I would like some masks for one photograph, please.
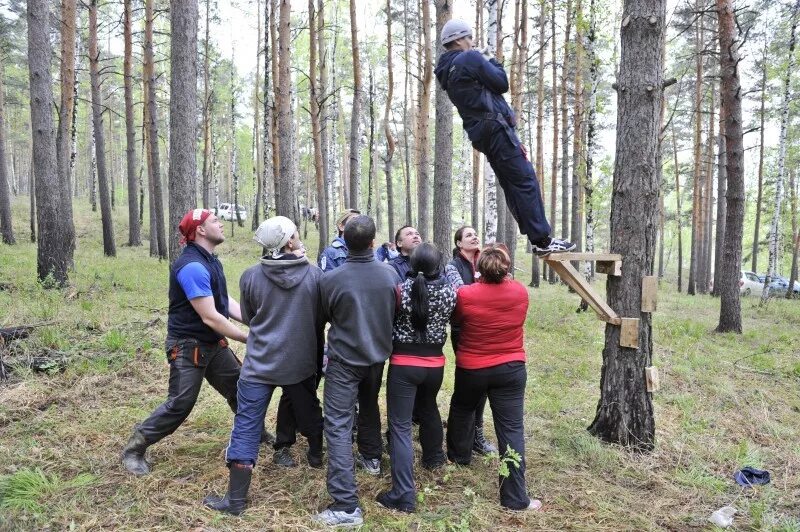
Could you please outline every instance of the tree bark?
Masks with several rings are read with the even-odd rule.
[[[352,105],[349,144],[350,148],[349,181],[350,193],[348,202],[350,208],[358,209],[360,186],[360,126],[362,110],[363,90],[356,12],[356,0],[350,0],[349,4],[350,12],[350,22],[353,68],[353,101]]]
[[[583,116],[584,112],[583,105],[584,96],[583,77],[583,23],[582,0],[577,0],[575,6],[575,26],[576,30],[574,55],[575,59],[574,89],[573,129],[571,198],[571,224],[570,239],[576,246],[577,252],[582,249],[583,229],[581,209],[583,205],[582,198],[583,185],[581,177],[582,165],[581,157],[583,150],[582,142],[583,138]],[[579,262],[573,261],[573,265],[580,271]]]
[[[56,149],[52,108],[53,97],[50,64],[52,53],[50,42],[50,3],[45,0],[28,0],[27,5],[27,21],[29,81],[32,135],[33,169],[36,181],[35,189],[38,233],[37,262],[37,277],[48,286],[63,286],[68,280],[68,268],[71,262],[71,247],[64,237],[69,231],[66,217],[59,216],[63,206],[59,176],[57,172]]]
[[[257,36],[256,69],[252,96],[253,108],[253,174],[256,194],[254,200],[255,205],[252,210],[251,223],[251,230],[256,231],[260,224],[260,218],[262,207],[264,180],[262,177],[261,165],[264,163],[261,157],[262,152],[260,148],[259,117],[260,110],[259,101],[259,89],[260,69],[261,63],[259,62],[261,51],[261,0],[257,0]]]
[[[659,189],[657,163],[660,106],[663,93],[661,49],[666,27],[666,0],[625,0],[621,33],[622,52],[618,84],[625,89],[618,92],[617,140],[611,210],[611,251],[623,255],[622,277],[609,276],[607,282],[608,303],[623,317],[639,318],[638,349],[620,347],[620,327],[609,324],[606,329],[601,378],[601,393],[596,416],[588,430],[605,441],[616,443],[640,451],[651,451],[655,444],[655,424],[651,394],[647,391],[645,368],[651,365],[653,348],[651,313],[641,313],[642,276],[653,274]]]
[[[725,200],[727,185],[725,133],[725,110],[720,101],[719,124],[719,133],[717,138],[718,152],[717,195],[716,232],[715,238],[716,242],[715,249],[715,261],[714,279],[719,279],[722,273],[722,253],[724,248],[725,230],[726,204]],[[714,283],[712,294],[714,296],[719,296],[719,285]]]
[[[768,40],[765,36],[764,41],[764,49],[762,59],[761,95],[760,100],[760,124],[759,131],[760,135],[759,150],[758,176],[757,195],[752,252],[751,272],[757,272],[758,261],[761,218],[763,195],[764,153],[765,139],[765,118],[766,114],[765,110],[767,79],[767,68]]]
[[[330,132],[332,127],[329,112],[330,104],[318,98],[319,112],[321,127],[321,143],[323,176],[325,183],[326,207],[324,227],[320,224],[320,247],[324,241],[326,244],[330,234],[331,212],[336,209],[335,178],[331,169],[332,149],[331,136]],[[318,0],[317,19],[317,36],[319,69],[320,73],[318,91],[319,97],[327,97],[328,93],[329,63],[327,57],[328,50],[325,38],[324,0]],[[323,215],[322,210],[319,217]]]
[[[484,237],[484,243],[489,244],[497,242],[501,227],[499,217],[500,203],[496,178],[493,170],[487,160],[484,157],[485,210],[484,208],[484,220],[485,224]],[[496,55],[498,29],[498,0],[486,0],[485,3],[488,13],[488,23],[486,37],[486,45],[488,46],[490,54]]]
[[[129,235],[128,246],[141,246],[141,230],[139,221],[138,182],[136,174],[136,157],[135,152],[136,146],[133,104],[132,41],[132,0],[124,0],[124,55],[123,68],[125,111],[126,141],[126,160],[128,203]]]
[[[4,67],[0,59],[0,235],[4,244],[12,245],[16,243],[13,233],[11,203],[7,161],[5,126],[5,113],[6,115],[3,77]]]
[[[572,0],[567,0],[564,51],[562,62],[561,91],[561,102],[560,106],[561,116],[561,188],[561,232],[565,237],[570,234],[569,181],[569,163],[568,108],[567,104],[570,49],[570,35],[573,18],[572,9]]]
[[[169,256],[172,263],[181,253],[178,233],[176,229],[186,212],[196,207],[196,139],[197,107],[197,54],[198,0],[170,0],[170,27],[171,37],[170,60],[170,116],[169,169]]]
[[[319,228],[320,235],[318,252],[321,253],[327,244],[325,237],[329,234],[328,229],[327,197],[323,163],[323,149],[321,135],[320,112],[320,97],[317,80],[318,66],[317,62],[318,44],[318,31],[324,29],[319,26],[315,9],[314,0],[308,0],[309,18],[309,61],[310,103],[314,157],[315,180],[317,196]]]
[[[145,0],[145,29],[143,75],[146,86],[145,104],[147,111],[148,162],[148,169],[151,183],[152,207],[154,212],[155,234],[150,235],[151,241],[155,239],[155,246],[151,245],[151,256],[155,252],[160,259],[167,259],[168,251],[165,236],[162,183],[161,182],[160,158],[158,140],[158,125],[155,83],[156,79],[155,74],[153,43],[153,22],[154,18],[153,5],[153,0]]]
[[[65,226],[66,232],[61,236],[67,241],[70,251],[69,261],[72,266],[74,249],[76,245],[72,203],[72,189],[70,179],[70,169],[69,165],[71,148],[70,135],[75,105],[75,67],[76,45],[76,0],[62,0],[61,5],[61,47],[60,76],[61,86],[60,105],[58,109],[58,125],[56,133],[56,160],[60,189],[62,211],[58,214],[66,220]]]
[[[430,190],[431,186],[430,173],[430,147],[429,135],[431,88],[433,76],[432,62],[431,25],[430,4],[429,0],[421,0],[421,45],[422,77],[420,81],[417,129],[417,201],[418,213],[417,228],[424,239],[429,240],[431,235],[430,210]]]
[[[551,68],[552,76],[551,99],[553,108],[552,113],[553,128],[552,129],[552,146],[550,212],[551,231],[550,235],[551,237],[555,235],[557,197],[557,190],[558,166],[559,160],[558,156],[559,134],[559,113],[557,76],[557,56],[556,9],[555,5],[551,5]],[[553,285],[556,281],[556,275],[554,270],[550,268],[548,282]]]
[[[703,18],[701,14],[695,22],[695,88],[694,113],[694,141],[693,162],[694,160],[692,223],[690,264],[687,292],[690,295],[695,295],[697,291],[700,257],[700,247],[702,242],[701,225],[701,213],[702,209],[701,194],[701,177],[702,115],[703,67],[702,58],[702,53],[704,46],[703,29],[702,24]],[[702,5],[701,0],[697,0],[695,6],[697,12],[702,14]]]
[[[794,292],[794,285],[798,277],[798,252],[800,249],[800,232],[798,229],[798,194],[796,178],[796,170],[791,170],[789,176],[789,182],[791,213],[792,239],[792,257],[789,281],[786,299],[797,297]]]
[[[443,252],[443,256],[448,257],[446,251],[450,247],[452,227],[451,223],[453,142],[453,109],[446,92],[436,83],[435,135],[435,147],[433,203],[436,207],[433,213],[433,240],[436,246]],[[436,26],[437,60],[445,51],[441,44],[441,31],[445,23],[452,18],[452,5],[451,0],[436,0],[435,6],[436,12]]]
[[[203,79],[203,106],[202,110],[203,132],[203,158],[201,192],[203,208],[209,209],[210,205],[211,169],[211,140],[210,136],[211,124],[211,104],[212,92],[210,88],[210,10],[211,0],[206,0],[205,21],[204,56]]]
[[[683,267],[683,252],[682,229],[682,219],[683,215],[681,202],[682,198],[682,190],[680,182],[680,169],[678,160],[674,120],[671,125],[675,178],[676,202],[676,221],[677,229],[678,251],[677,289],[679,293],[682,291]]]
[[[586,237],[585,252],[594,253],[594,214],[592,201],[594,192],[593,181],[594,154],[596,143],[596,120],[598,77],[598,60],[596,54],[596,15],[595,0],[590,0],[590,19],[588,41],[588,50],[590,78],[590,91],[587,127],[586,166],[584,182],[584,196]],[[585,264],[584,274],[588,281],[592,281],[594,277],[594,262],[588,260]],[[663,199],[662,201],[662,221],[663,219]]]
[[[725,133],[727,188],[726,197],[727,201],[726,212],[724,251],[720,276],[718,280],[721,300],[719,325],[715,329],[719,332],[742,332],[741,301],[739,290],[745,205],[743,132],[742,127],[742,89],[740,84],[738,66],[740,61],[738,51],[740,44],[734,12],[733,0],[716,0],[718,17],[722,107],[725,109]]]
[[[293,191],[294,171],[291,134],[293,128],[291,106],[291,81],[290,77],[291,47],[290,21],[291,13],[290,0],[279,0],[280,4],[279,17],[279,71],[277,83],[276,103],[278,111],[279,165],[279,175],[277,180],[278,192],[277,215],[285,216],[291,219],[295,219]]]
[[[392,28],[392,22],[393,16],[392,11],[391,0],[386,0],[387,31],[387,91],[382,125],[386,142],[386,154],[384,158],[384,170],[386,183],[387,205],[387,230],[390,238],[395,229],[394,215],[395,211],[394,198],[394,191],[392,179],[392,174],[393,160],[396,142],[392,133],[389,122],[393,97],[394,84],[393,65]]]
[[[789,109],[791,97],[791,79],[794,73],[796,40],[796,33],[798,21],[798,10],[800,10],[800,3],[795,3],[792,13],[792,22],[789,45],[789,59],[783,82],[783,91],[781,109],[781,120],[778,151],[778,171],[775,183],[775,197],[774,208],[769,238],[769,257],[768,270],[764,283],[760,305],[764,305],[769,295],[769,287],[771,282],[775,277],[777,273],[778,251],[781,211],[783,195],[783,183],[785,175],[787,146],[787,137],[789,122]],[[731,175],[731,163],[729,158],[729,182],[733,179]],[[727,139],[729,143],[733,132],[728,132]],[[730,128],[730,119],[726,126]],[[734,185],[730,184],[729,190]],[[741,124],[738,125],[741,131]],[[717,0],[718,4],[722,0]],[[730,157],[730,148],[728,156]]]
[[[105,149],[105,132],[103,128],[102,113],[103,104],[100,93],[99,64],[99,52],[97,38],[97,0],[91,0],[89,7],[89,55],[92,108],[97,166],[97,173],[102,225],[104,255],[112,257],[116,255],[111,207],[108,186],[108,179]]]
[[[30,242],[35,244],[37,241],[37,229],[36,225],[37,220],[36,197],[36,184],[34,163],[33,154],[31,154],[31,163],[28,169],[29,206],[29,212]]]

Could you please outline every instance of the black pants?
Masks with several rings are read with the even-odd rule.
[[[473,370],[456,368],[454,390],[449,412],[447,436],[448,454],[450,460],[463,465],[469,464],[472,456],[472,444],[474,437],[473,413],[479,398],[483,394],[487,394],[492,411],[500,456],[504,456],[510,447],[522,457],[518,467],[509,464],[509,474],[507,478],[500,477],[500,501],[502,506],[516,510],[526,508],[530,502],[525,481],[525,444],[523,422],[523,410],[526,379],[526,369],[523,362],[512,362],[488,368]]]
[[[551,228],[547,220],[536,174],[532,165],[523,152],[514,127],[496,120],[482,120],[480,139],[472,145],[485,155],[497,177],[498,182],[504,191],[507,204],[519,227],[521,233],[526,235],[530,241],[534,243],[550,234]]]
[[[286,447],[291,447],[296,441],[296,435],[298,431],[298,419],[296,415],[297,409],[293,407],[291,395],[286,393],[285,388],[279,400],[277,412],[276,429],[276,436],[273,448],[276,450]],[[317,397],[317,391],[319,383],[321,379],[321,373],[313,378],[311,382],[313,389],[313,395],[317,402],[319,408],[319,401]],[[299,410],[300,412],[307,411],[306,407],[301,405]]]
[[[444,367],[432,368],[398,365],[390,365],[387,380],[387,407],[391,444],[390,452],[392,479],[392,488],[388,495],[393,502],[415,506],[416,498],[413,465],[414,454],[412,440],[412,409],[417,409],[420,416],[419,436],[422,449],[422,464],[431,468],[444,462],[445,458],[442,448],[443,440],[443,429],[436,399],[444,375]]]
[[[366,458],[380,458],[382,451],[382,441],[380,433],[380,418],[378,406],[378,392],[381,384],[384,363],[375,364],[370,366],[352,366],[336,360],[329,360],[326,372],[323,403],[324,415],[324,429],[328,452],[327,489],[333,499],[332,510],[352,512],[359,504],[354,471],[354,459],[352,449],[352,428],[354,421],[354,408],[357,400],[361,413],[358,422],[358,449]]]
[[[241,365],[225,340],[219,343],[211,344],[200,343],[193,339],[168,339],[166,343],[167,355],[170,366],[168,397],[139,427],[148,445],[152,445],[175,431],[187,418],[195,405],[204,378],[225,398],[235,414],[237,409],[237,386]]]
[[[476,429],[482,429],[484,424],[484,414],[487,401],[487,396],[484,392],[481,396],[475,410],[474,421],[474,425]],[[454,355],[457,351],[457,347],[460,336],[460,326],[453,324],[451,327],[451,343]],[[415,407],[414,418],[418,418]]]

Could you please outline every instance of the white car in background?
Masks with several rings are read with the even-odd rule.
[[[221,203],[215,210],[218,217],[223,220],[227,221],[236,220],[236,211],[234,208],[234,204],[230,203]],[[242,205],[238,205],[239,218],[243,221],[247,219],[247,214],[246,210]]]
[[[763,281],[759,280],[759,278],[754,272],[746,271],[741,271],[740,283],[740,296],[746,296],[755,295],[760,297],[763,291]]]

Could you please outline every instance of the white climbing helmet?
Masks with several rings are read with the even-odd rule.
[[[472,29],[468,23],[459,19],[451,19],[444,24],[441,31],[441,44],[444,45],[464,37],[472,36]]]

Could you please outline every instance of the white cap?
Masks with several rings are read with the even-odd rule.
[[[291,238],[297,230],[296,226],[289,218],[282,216],[276,216],[263,221],[256,231],[253,239],[266,249],[270,253],[274,255],[282,249]]]
[[[472,29],[468,23],[459,19],[451,19],[444,24],[441,31],[441,44],[444,45],[457,40],[463,37],[472,36]]]

